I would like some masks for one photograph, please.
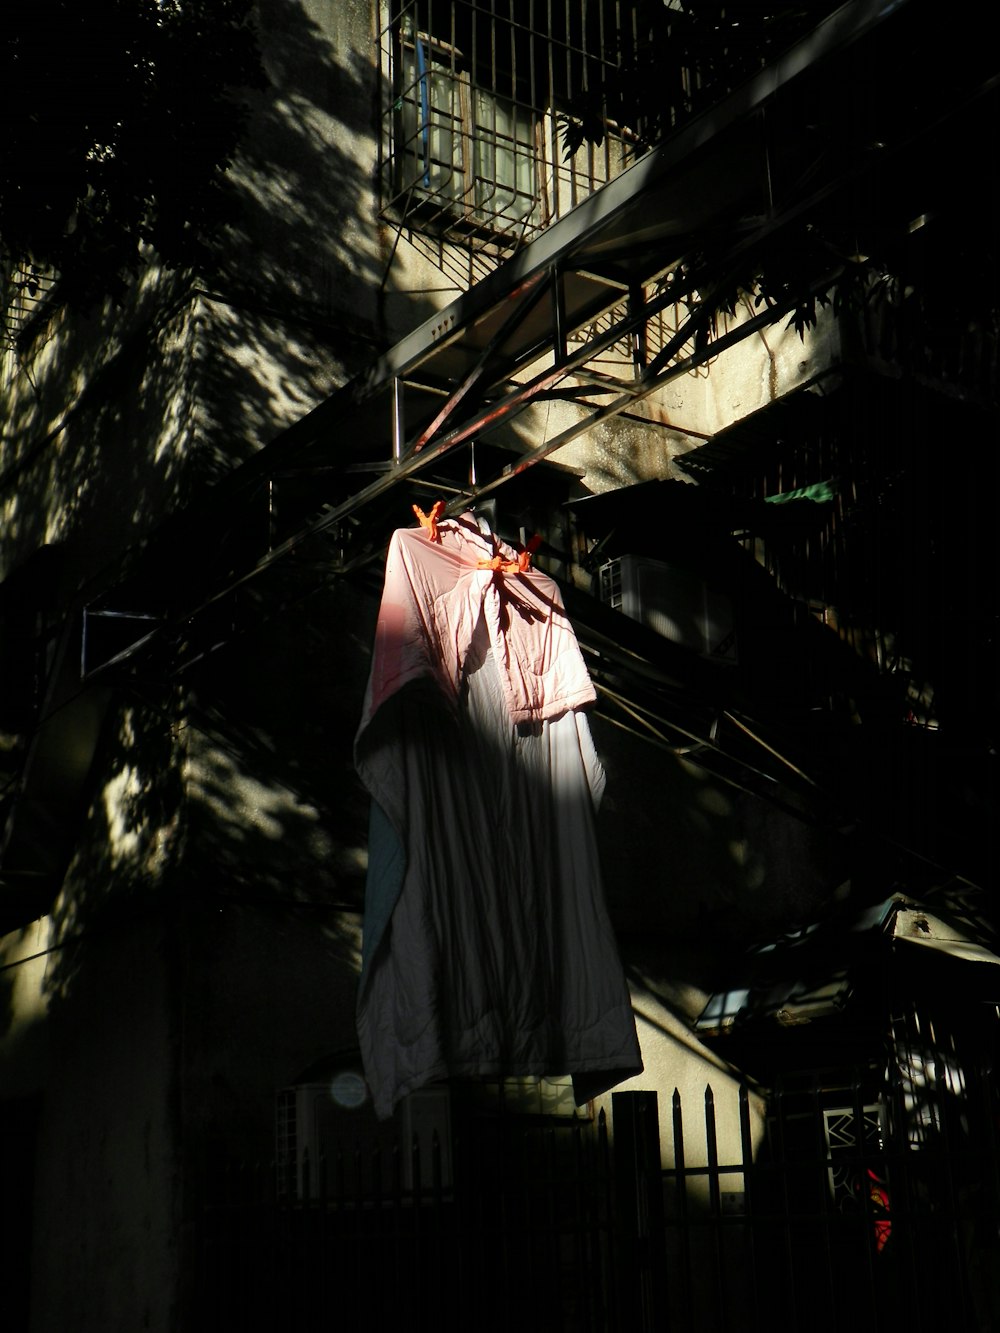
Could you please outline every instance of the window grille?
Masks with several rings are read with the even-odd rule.
[[[602,601],[614,609],[621,610],[623,600],[622,577],[622,566],[620,560],[613,560],[599,569],[600,589],[600,597]]]
[[[884,1148],[884,1136],[881,1104],[873,1103],[860,1107],[861,1119],[859,1123],[855,1107],[824,1108],[823,1113],[831,1196],[837,1208],[842,1209],[856,1205],[859,1197],[859,1185],[870,1161],[876,1161]]]
[[[17,347],[22,338],[43,314],[49,294],[55,285],[56,275],[52,270],[40,268],[32,264],[22,264],[0,269],[2,280],[3,317],[2,326],[2,351],[10,351]]]
[[[498,258],[512,251],[628,165],[634,152],[629,141],[611,123],[600,147],[588,143],[566,158],[560,119],[582,96],[600,89],[617,63],[623,17],[632,7],[610,0],[585,6],[558,5],[547,0],[392,0],[382,37],[381,65],[385,81],[381,174],[382,217],[408,231],[454,242],[469,251]]]

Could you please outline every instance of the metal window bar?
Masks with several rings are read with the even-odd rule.
[[[553,1328],[591,1333],[618,1333],[611,1245],[613,1208],[607,1119],[500,1114],[469,1126],[448,1145],[456,1169],[453,1185],[445,1184],[441,1136],[386,1144],[340,1143],[299,1159],[291,1189],[286,1163],[237,1162],[211,1174],[201,1228],[200,1292],[208,1326],[229,1327],[265,1313],[275,1331],[297,1329],[335,1314],[339,1320],[386,1328],[398,1322],[423,1328],[431,1318],[460,1327],[474,1311],[478,1328],[500,1330],[530,1306]],[[290,1106],[279,1104],[279,1142],[290,1148]]]
[[[489,263],[469,273],[482,273],[629,164],[634,149],[610,123],[602,145],[585,144],[568,159],[561,139],[559,114],[584,92],[597,90],[616,66],[623,5],[605,0],[588,22],[575,5],[546,0],[399,0],[391,5],[380,38],[380,60],[384,79],[382,147],[380,155],[383,217],[413,237],[429,236],[457,244]]]
[[[777,1088],[769,1098],[769,1134],[754,1143],[748,1089],[739,1089],[736,1152],[724,1156],[717,1099],[709,1087],[704,1098],[702,1128],[688,1123],[678,1091],[672,1102],[672,1165],[661,1167],[655,1094],[614,1093],[615,1171],[605,1119],[554,1123],[544,1116],[499,1115],[453,1141],[454,1189],[443,1185],[440,1139],[371,1151],[349,1144],[315,1163],[303,1161],[298,1197],[280,1196],[281,1176],[273,1164],[244,1165],[220,1172],[205,1215],[203,1268],[211,1310],[228,1318],[273,1308],[276,1329],[296,1327],[338,1305],[338,1315],[386,1321],[401,1317],[442,1317],[481,1310],[483,1290],[494,1296],[481,1327],[505,1327],[527,1300],[551,1327],[607,1333],[684,1326],[692,1318],[709,1333],[761,1333],[768,1328],[809,1326],[813,1333],[878,1333],[904,1325],[919,1333],[952,1321],[963,1327],[987,1327],[997,1295],[996,1097],[991,1066],[956,1081],[944,1069],[960,1053],[950,1035],[909,1015],[896,1021],[893,1037],[907,1059],[916,1036],[931,1065],[941,1049],[936,1088],[952,1102],[933,1152],[924,1138],[909,1139],[904,1085],[871,1067],[850,1079],[802,1078]],[[999,1021],[995,1008],[984,1016],[984,1033]]]
[[[44,314],[49,295],[55,287],[58,275],[52,270],[28,263],[0,269],[3,289],[2,331],[0,335],[0,352],[12,352]]]
[[[937,1030],[932,1039],[941,1056],[937,1085],[952,1102],[950,1115],[941,1110],[939,1138],[933,1151],[907,1137],[906,1105],[891,1106],[896,1090],[882,1080],[877,1100],[871,1101],[872,1087],[881,1082],[873,1069],[855,1077],[849,1086],[816,1078],[777,1089],[770,1098],[768,1136],[756,1151],[752,1142],[746,1089],[740,1093],[740,1150],[736,1162],[719,1156],[714,1095],[706,1093],[702,1164],[693,1162],[679,1092],[673,1095],[672,1164],[646,1183],[651,1192],[661,1188],[666,1203],[661,1250],[652,1245],[647,1263],[665,1266],[666,1325],[681,1327],[695,1315],[700,1328],[733,1331],[808,1326],[818,1333],[837,1333],[846,1326],[875,1333],[897,1327],[932,1329],[952,1320],[964,1327],[990,1327],[998,1306],[995,1168],[997,1149],[994,1074],[990,1068],[977,1081],[949,1079],[945,1069],[954,1045]]]

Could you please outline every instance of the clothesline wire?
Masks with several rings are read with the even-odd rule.
[[[709,743],[706,739],[680,726],[660,718],[651,711],[629,701],[624,697],[601,683],[594,681],[595,688],[610,699],[649,731],[651,735],[678,754],[685,754]],[[685,737],[693,743],[688,746],[675,746],[669,740],[654,724],[654,720]]]
[[[806,823],[815,824],[816,820],[805,811],[777,797],[774,791],[766,792],[747,785],[721,772],[707,760],[706,752],[739,763],[741,767],[775,787],[779,785],[774,776],[742,759],[737,760],[720,749],[714,738],[715,721],[712,728],[713,735],[708,738],[699,736],[672,722],[668,722],[640,705],[632,705],[624,697],[595,680],[595,689],[643,727],[640,731],[602,709],[596,710],[596,715],[604,722],[657,747],[666,750],[676,757],[685,759],[708,772],[718,781],[737,790],[780,807]],[[650,721],[650,717],[696,743],[688,747],[674,745]],[[780,760],[784,757],[760,740],[763,747]],[[738,721],[726,712],[721,715],[739,725]],[[755,740],[761,739],[744,727],[744,731]]]

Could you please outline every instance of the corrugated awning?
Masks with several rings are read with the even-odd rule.
[[[963,882],[928,895],[931,905],[900,891],[877,903],[843,911],[752,949],[746,956],[738,982],[711,995],[694,1025],[705,1036],[720,1035],[741,1025],[760,1021],[789,1027],[843,1013],[851,1000],[860,969],[891,966],[892,947],[897,942],[971,964],[1000,964],[1000,950],[995,929],[981,911],[982,890]]]

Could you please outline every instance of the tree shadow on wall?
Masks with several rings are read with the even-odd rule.
[[[232,568],[234,530],[239,559],[255,560],[268,548],[268,505],[226,507],[171,530],[163,521],[204,500],[207,488],[327,396],[381,345],[377,292],[384,276],[381,235],[372,224],[375,147],[369,124],[376,76],[364,45],[341,49],[300,7],[264,13],[270,88],[255,99],[255,127],[232,177],[243,202],[241,217],[220,247],[224,280],[210,297],[187,275],[150,272],[128,293],[122,306],[77,317],[44,307],[19,352],[19,371],[4,391],[5,418],[0,456],[0,572],[27,567],[33,554],[59,544],[61,556],[54,594],[28,611],[45,619],[45,633],[62,633],[68,654],[79,653],[80,610],[109,589],[101,608],[154,618],[170,612],[191,590],[190,573]],[[157,695],[160,666],[137,665],[140,696],[152,677]],[[37,714],[31,714],[11,746],[20,757]],[[427,312],[419,296],[413,306],[414,322]],[[362,289],[370,294],[363,311],[355,295]],[[138,568],[140,574],[127,584],[121,574]]]
[[[193,702],[188,722],[191,795],[191,847],[197,862],[196,878],[224,886],[222,892],[274,895],[284,901],[325,902],[360,911],[363,889],[368,809],[354,772],[352,749],[366,679],[377,601],[361,579],[328,580],[320,564],[299,568],[298,599],[279,607],[262,607],[254,625],[192,672]]]
[[[30,548],[57,539],[68,541],[77,578],[98,574],[124,546],[144,539],[155,522],[246,459],[372,359],[385,343],[378,293],[393,280],[385,271],[385,234],[374,221],[376,142],[371,123],[377,73],[366,49],[343,49],[298,6],[263,9],[261,34],[270,86],[250,96],[253,123],[230,175],[237,219],[218,242],[219,271],[208,294],[196,276],[145,274],[119,306],[83,317],[44,307],[19,352],[20,373],[7,391],[0,492],[6,510],[3,537],[5,564],[17,563]],[[409,313],[415,325],[431,312],[428,299],[414,295]]]
[[[368,807],[353,772],[351,748],[367,666],[366,625],[374,623],[375,602],[362,586],[311,582],[300,602],[208,659],[182,683],[140,674],[117,690],[91,774],[87,812],[54,914],[56,946],[162,913],[168,918],[189,903],[206,907],[228,900],[315,913],[325,929],[340,911],[361,911]],[[52,992],[66,994],[81,956],[69,949],[49,971]],[[356,938],[351,934],[337,941],[334,924],[330,943],[341,964],[356,968]]]

